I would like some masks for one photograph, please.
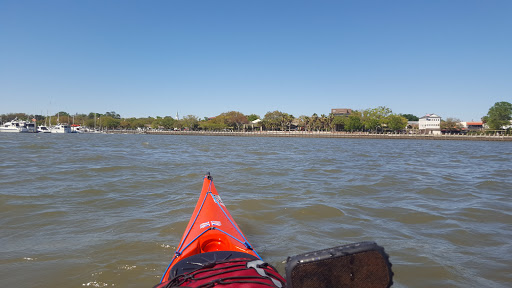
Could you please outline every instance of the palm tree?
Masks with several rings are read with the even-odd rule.
[[[315,112],[311,117],[311,125],[313,129],[317,129],[318,131],[318,126],[319,118],[317,114]]]
[[[333,113],[329,113],[328,117],[327,118],[328,127],[329,127],[331,131],[332,133],[335,129],[334,117]]]

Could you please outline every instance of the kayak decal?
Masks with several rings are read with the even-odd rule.
[[[212,196],[214,200],[216,203],[221,205],[225,207],[225,206],[222,200],[219,195],[212,194]]]
[[[221,221],[207,221],[209,222],[205,222],[201,224],[200,225],[200,229],[201,229],[212,226],[221,226]]]

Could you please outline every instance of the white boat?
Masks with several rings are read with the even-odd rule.
[[[37,128],[37,132],[40,133],[51,133],[50,129],[47,128],[49,127],[43,126],[38,126]]]
[[[34,122],[25,122],[25,127],[27,128],[27,132],[31,133],[35,133],[39,132],[37,130],[36,123]]]
[[[50,127],[51,134],[52,133],[71,133],[71,129],[69,125],[65,124],[57,124],[57,125]]]
[[[0,132],[8,132],[21,133],[25,133],[29,132],[25,124],[25,121],[21,121],[16,118],[15,119],[0,126]]]
[[[71,126],[71,133],[82,133],[86,132],[84,128],[81,125],[73,124]]]

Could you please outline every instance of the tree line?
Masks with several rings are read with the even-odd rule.
[[[379,106],[380,107],[353,111],[348,115],[340,116],[332,114],[314,114],[310,116],[302,115],[298,117],[278,110],[265,113],[263,118],[255,114],[246,115],[237,111],[224,112],[214,117],[206,117],[201,119],[193,115],[188,115],[178,119],[168,116],[162,117],[158,116],[154,117],[130,118],[123,118],[114,111],[103,113],[76,114],[72,115],[64,111],[59,112],[51,116],[33,115],[22,113],[12,113],[0,115],[2,122],[10,121],[16,118],[24,120],[35,120],[38,125],[55,125],[59,122],[80,125],[91,128],[104,129],[147,129],[225,131],[225,130],[242,131],[257,129],[269,131],[285,131],[290,130],[313,131],[370,131],[379,132],[404,130],[407,126],[409,121],[419,121],[418,117],[411,114],[394,114],[389,107]],[[482,119],[492,130],[498,130],[502,127],[509,125],[512,118],[512,104],[505,102],[497,102]],[[441,129],[448,131],[460,131],[460,120],[455,118],[448,118],[441,122]],[[255,124],[250,123],[258,119],[262,120]]]

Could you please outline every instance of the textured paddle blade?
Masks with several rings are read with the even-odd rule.
[[[385,253],[383,247],[379,246],[373,242],[361,242],[302,254],[287,258],[286,272],[287,288],[336,288],[341,287],[374,288],[386,288],[391,286],[393,274],[389,260],[389,256]]]

